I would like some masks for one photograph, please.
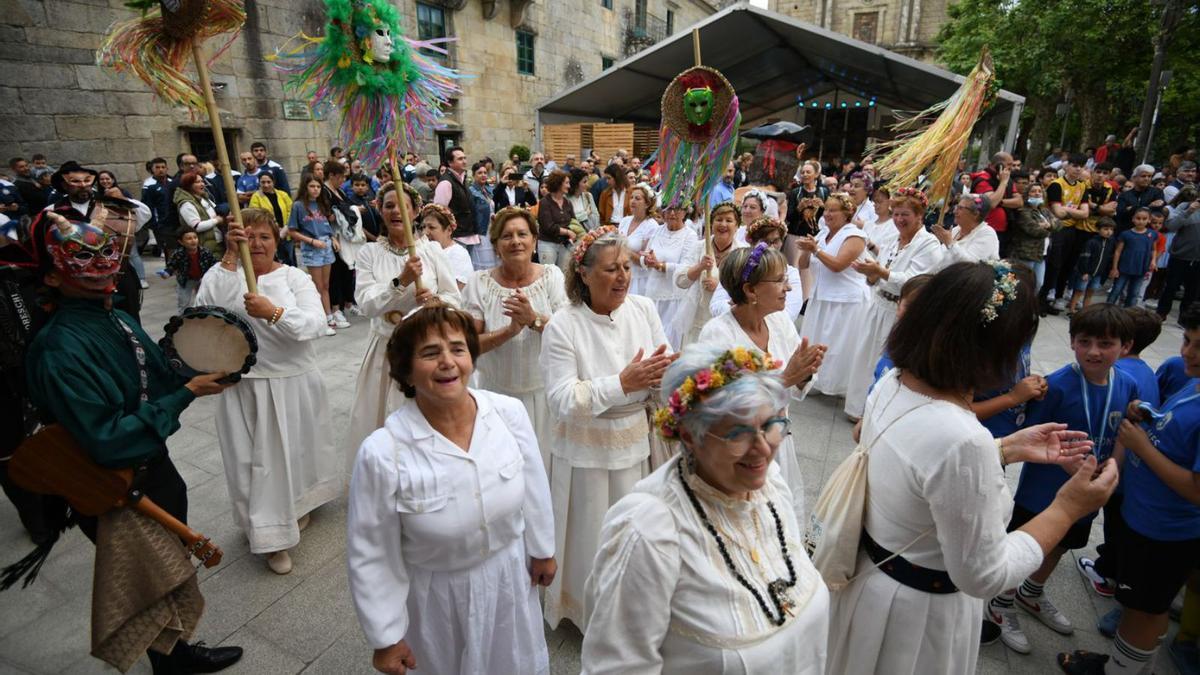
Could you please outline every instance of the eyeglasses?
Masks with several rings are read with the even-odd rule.
[[[707,432],[706,434],[723,442],[731,449],[740,453],[748,452],[760,434],[770,447],[777,447],[790,433],[790,419],[783,417],[775,417],[767,420],[762,426],[757,429],[744,426],[735,427],[732,431],[722,436]]]

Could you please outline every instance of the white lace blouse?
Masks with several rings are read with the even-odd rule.
[[[397,286],[392,283],[403,271],[408,255],[406,250],[397,254],[385,240],[363,245],[357,255],[355,269],[355,301],[366,316],[371,317],[372,328],[382,337],[390,337],[396,325],[386,319],[387,312],[396,311],[406,314],[416,308],[415,285]],[[454,307],[461,306],[461,298],[453,270],[440,246],[422,237],[414,242],[423,267],[421,278],[422,287],[430,289],[440,299]]]
[[[515,394],[536,391],[544,387],[541,365],[539,361],[543,334],[527,328],[481,357],[477,363],[480,387]],[[470,277],[463,291],[465,311],[485,323],[485,331],[493,331],[507,326],[512,320],[504,314],[503,301],[515,293],[513,289],[506,288],[496,281],[491,270],[480,270]],[[522,290],[536,312],[549,317],[569,304],[566,294],[563,272],[555,265],[542,265],[542,275]]]

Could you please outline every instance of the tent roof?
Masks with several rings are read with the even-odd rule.
[[[796,107],[798,97],[806,101],[838,90],[865,99],[875,98],[879,104],[902,110],[922,110],[949,97],[965,78],[943,69],[772,11],[740,3],[731,6],[692,26],[700,31],[703,63],[724,73],[738,93],[744,124],[756,122]],[[690,30],[683,30],[538,106],[544,121],[570,118],[659,124],[661,95],[674,76],[694,63]],[[989,115],[1011,112],[1012,105],[1024,103],[1024,97],[1003,90]]]

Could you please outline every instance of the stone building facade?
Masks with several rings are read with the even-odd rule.
[[[446,61],[467,75],[461,97],[451,106],[447,128],[420,142],[417,149],[432,162],[445,144],[462,143],[470,157],[504,157],[511,144],[532,145],[536,104],[599,73],[602,69],[717,11],[716,5],[698,0],[395,0],[402,11],[407,36],[457,36]],[[174,155],[187,150],[204,154],[213,147],[206,120],[161,103],[140,81],[117,76],[95,65],[95,51],[112,22],[134,16],[121,0],[0,0],[0,154],[4,158],[42,153],[55,165],[69,159],[114,171],[123,184],[134,187],[145,176],[143,162],[154,156],[166,156],[174,169]],[[246,0],[247,21],[243,31],[211,69],[231,157],[257,140],[268,144],[272,158],[295,174],[310,148],[323,157],[336,141],[334,121],[303,119],[305,106],[286,100],[281,76],[263,58],[300,31],[319,36],[324,28],[323,4],[318,0]]]
[[[952,0],[769,0],[769,9],[923,61],[933,62],[937,35],[941,27],[948,19],[947,9]]]

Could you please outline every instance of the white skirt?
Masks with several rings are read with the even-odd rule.
[[[860,553],[857,568],[860,575],[844,589],[832,594],[827,672],[863,675],[874,673],[890,675],[925,675],[935,673],[969,674],[975,672],[984,601],[959,592],[951,594],[930,594],[903,585],[873,567],[865,553]]]
[[[579,468],[571,465],[569,461],[557,456],[552,456],[551,489],[554,512],[557,575],[545,593],[545,617],[551,628],[556,628],[562,619],[570,620],[582,631],[584,627],[583,604],[585,597],[585,583],[589,575],[600,544],[600,532],[604,517],[609,508],[632,490],[635,484],[649,473],[647,461],[643,461],[629,468],[612,470]]]
[[[315,370],[301,375],[279,378],[246,378],[220,395],[216,415],[216,425],[235,523],[246,533],[252,553],[265,553],[289,549],[297,545],[301,539],[296,520],[314,509],[337,498],[343,489],[343,465],[335,450],[325,385],[320,372]]]
[[[488,237],[485,235],[480,237],[480,242],[469,249],[469,252],[473,267],[476,271],[483,270],[490,270],[498,265],[498,261],[493,247]]]
[[[795,447],[789,435],[780,445],[777,450],[774,459],[781,471],[781,476],[791,492],[796,521],[802,532],[808,525],[805,505],[805,492],[802,471],[799,464]]]
[[[653,300],[661,320],[666,337],[672,350],[676,352],[680,351],[682,341],[692,322],[692,317],[688,311],[695,308],[693,303],[688,301],[688,297],[684,296],[675,299],[663,300]]]
[[[346,440],[347,456],[346,466],[348,476],[359,448],[366,437],[383,426],[387,416],[405,404],[407,399],[390,376],[386,353],[387,339],[377,333],[373,332],[357,377],[355,400],[352,406],[348,436]]]
[[[859,418],[863,417],[868,390],[874,380],[874,371],[896,319],[896,304],[874,297],[867,305],[860,326],[862,326],[857,348],[854,352],[846,396],[845,413],[852,417]],[[825,371],[822,365],[822,378]]]
[[[541,674],[550,672],[548,650],[545,640],[537,588],[531,584],[523,537],[518,537],[508,546],[496,552],[479,565],[468,569],[453,571],[430,570],[408,565],[410,583],[407,605],[410,622],[405,639],[412,650],[420,675],[472,675],[486,673]]]
[[[810,344],[824,344],[827,348],[814,388],[824,394],[834,396],[846,395],[854,357],[855,336],[860,330],[864,302],[840,302],[821,300],[818,296],[809,299],[799,334],[802,339],[807,338]]]

